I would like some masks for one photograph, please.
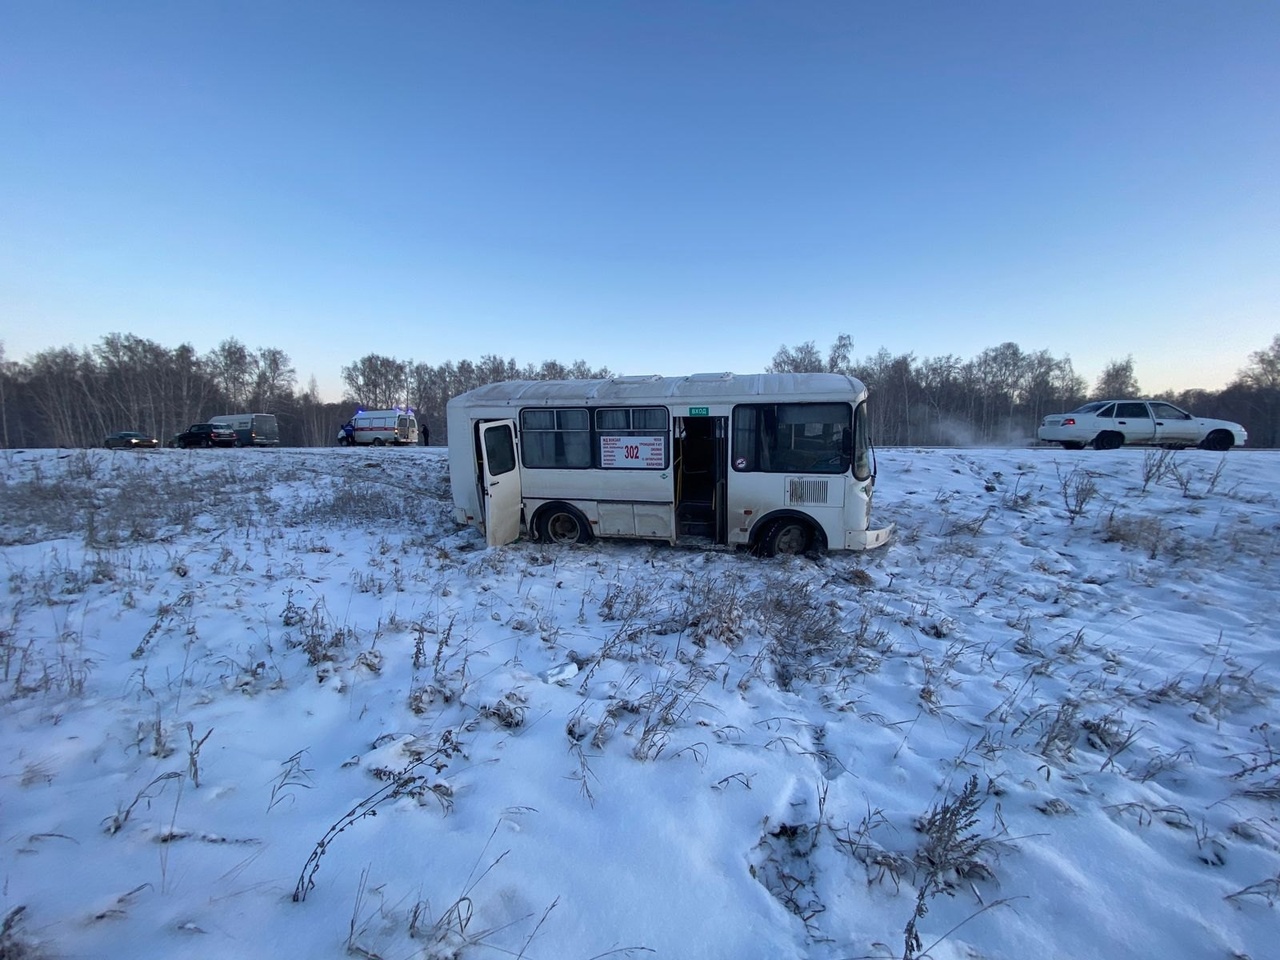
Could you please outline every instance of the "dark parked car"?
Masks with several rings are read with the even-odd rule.
[[[209,423],[198,423],[189,426],[187,430],[177,435],[170,441],[170,445],[179,448],[221,446],[231,447],[236,444],[237,436],[234,430],[227,426]]]
[[[142,433],[129,431],[121,431],[105,437],[104,446],[109,449],[134,449],[155,448],[159,446],[159,441],[155,438]]]

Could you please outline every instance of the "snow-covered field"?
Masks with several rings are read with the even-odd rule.
[[[1280,453],[1264,451],[881,450],[877,515],[898,525],[895,541],[875,554],[775,560],[628,541],[557,550],[523,542],[495,551],[452,523],[443,450],[26,451],[1,455],[0,545],[6,601],[0,613],[0,958],[20,958],[603,958],[1196,958],[1280,957],[1280,617]]]

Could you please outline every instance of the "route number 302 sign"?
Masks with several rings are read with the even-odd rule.
[[[642,437],[632,436],[601,436],[600,440],[601,446],[601,467],[609,469],[662,469],[665,465],[665,436]]]

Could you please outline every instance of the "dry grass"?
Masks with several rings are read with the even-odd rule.
[[[936,514],[898,542],[891,558],[798,558],[769,563],[627,544],[593,546],[562,566],[558,551],[526,544],[485,552],[396,531],[423,516],[415,496],[366,463],[322,478],[308,495],[279,511],[259,478],[231,465],[209,468],[207,489],[146,476],[145,460],[110,469],[89,453],[70,457],[55,470],[34,467],[9,487],[29,518],[0,521],[0,537],[15,543],[68,535],[86,548],[8,575],[17,603],[0,632],[0,698],[80,697],[94,678],[95,660],[64,611],[85,597],[113,593],[138,626],[128,637],[138,668],[128,693],[146,705],[134,714],[136,755],[186,770],[139,777],[103,828],[110,834],[139,829],[130,816],[178,784],[199,788],[228,731],[190,722],[173,705],[186,679],[148,677],[147,668],[192,640],[194,584],[204,568],[225,577],[251,573],[279,581],[254,626],[256,642],[217,658],[206,674],[228,691],[255,696],[313,668],[317,680],[411,676],[395,693],[402,721],[421,742],[440,729],[516,743],[543,722],[565,731],[565,775],[590,805],[614,786],[599,777],[618,762],[699,769],[710,786],[737,800],[759,782],[751,763],[712,753],[718,744],[735,743],[743,756],[792,754],[817,781],[804,812],[766,824],[752,858],[756,878],[818,938],[826,936],[832,861],[890,896],[907,883],[915,909],[902,934],[905,960],[927,956],[920,929],[932,900],[992,881],[1002,834],[984,831],[979,772],[989,784],[1084,782],[1093,777],[1172,791],[1186,772],[1217,760],[1232,804],[1280,800],[1280,762],[1264,723],[1247,749],[1206,757],[1159,740],[1161,712],[1176,708],[1214,726],[1267,707],[1275,692],[1224,649],[1205,670],[1162,676],[1160,656],[1129,652],[1114,619],[1057,620],[1052,604],[1084,585],[1093,604],[1107,581],[1043,549],[1025,570],[1007,544],[1111,543],[1117,569],[1142,565],[1129,551],[1168,562],[1190,550],[1166,519],[1104,506],[1089,533],[1071,529],[1101,498],[1095,476],[1079,467],[1036,491],[1002,493],[1003,477],[977,473],[989,506],[939,494]],[[961,757],[927,758],[968,778],[956,795],[938,801],[916,821],[870,804],[860,822],[834,823],[827,802],[855,781],[881,786],[857,767],[857,739],[831,734],[851,717],[923,757],[920,729],[967,744]],[[396,799],[409,798],[446,812],[469,801],[435,776],[457,746],[452,740],[375,770],[377,789],[332,822],[299,873],[293,897],[304,900],[337,836]],[[401,927],[416,956],[443,957],[491,946],[471,893],[500,857],[433,915],[424,900]],[[1132,824],[1164,823],[1195,837],[1207,864],[1216,854],[1203,809],[1145,800],[1114,805],[1110,812]],[[379,614],[377,625],[331,611],[307,574],[331,562],[360,603],[406,604]],[[1221,497],[1222,469],[1204,478],[1161,450],[1142,462],[1142,491],[1164,484]],[[267,813],[292,804],[317,784],[301,749],[273,771]],[[352,955],[379,956],[372,918],[379,889],[362,875],[346,947]],[[578,669],[570,707],[547,719],[539,683],[548,662]],[[886,718],[864,706],[872,684],[900,685],[906,713]],[[338,528],[351,524],[387,530],[345,567],[337,563],[348,546]],[[1084,815],[1088,804],[1070,793],[1071,802],[1041,795],[1031,807],[1045,817]],[[1227,895],[1232,902],[1275,903],[1280,878],[1268,878]],[[794,704],[797,716],[726,720],[732,709]],[[0,936],[0,960],[29,960],[15,932],[20,913]],[[209,523],[207,554],[162,540]],[[495,659],[486,647],[496,631],[519,642]],[[551,908],[521,917],[532,943]],[[56,625],[38,636],[26,629],[37,608]],[[127,485],[154,505],[145,511],[122,495]],[[23,777],[54,776],[35,763]],[[155,596],[161,578],[181,585]],[[915,564],[920,577],[894,579]],[[1062,503],[1049,520],[1044,500]]]

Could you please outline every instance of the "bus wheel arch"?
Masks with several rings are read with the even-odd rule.
[[[756,524],[752,545],[755,552],[760,556],[771,557],[781,555],[800,555],[815,549],[826,550],[826,538],[821,526],[807,515],[794,511],[778,511],[763,518]]]
[[[538,542],[562,544],[580,544],[589,542],[594,538],[589,521],[579,509],[565,502],[552,502],[541,506],[533,517],[533,528]]]

